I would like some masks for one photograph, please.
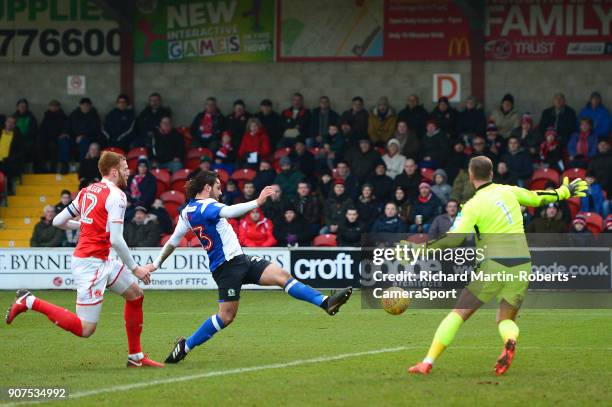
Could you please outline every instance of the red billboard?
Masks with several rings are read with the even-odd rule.
[[[611,34],[612,12],[612,1],[592,1],[560,0],[554,1],[536,0],[516,2],[505,0],[489,0],[485,13],[485,54],[487,59],[496,60],[541,59],[587,59],[612,58],[612,38]]]

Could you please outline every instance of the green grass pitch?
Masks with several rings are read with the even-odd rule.
[[[123,324],[123,300],[118,296],[107,294],[97,332],[89,339],[77,338],[55,327],[42,315],[32,312],[19,316],[12,325],[0,327],[0,387],[18,386],[25,387],[65,386],[75,398],[62,403],[75,406],[94,405],[155,405],[266,406],[283,405],[324,406],[459,405],[599,405],[612,403],[612,310],[523,310],[518,320],[521,331],[516,358],[509,372],[503,377],[493,376],[492,368],[502,346],[495,324],[494,309],[482,310],[463,326],[452,346],[442,355],[430,376],[416,377],[407,375],[406,367],[423,358],[438,323],[448,310],[410,310],[399,316],[388,315],[381,310],[362,310],[358,292],[336,317],[331,317],[309,304],[294,300],[281,291],[244,291],[235,323],[194,351],[182,363],[161,369],[129,369],[125,367],[127,346]],[[157,360],[164,360],[177,335],[188,335],[216,310],[216,291],[184,291],[164,292],[148,291],[145,301],[144,351]],[[74,292],[42,291],[34,294],[70,309],[74,308]],[[0,295],[0,304],[5,308],[12,300],[15,293],[3,291]],[[0,405],[10,402],[4,397]]]

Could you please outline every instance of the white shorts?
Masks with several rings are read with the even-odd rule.
[[[137,278],[128,270],[123,263],[115,260],[109,260],[105,261],[95,258],[86,258],[72,257],[72,273],[75,283],[77,291],[76,312],[79,318],[88,322],[97,323],[99,319],[105,289],[107,288],[111,291],[121,295],[133,284],[138,282]]]

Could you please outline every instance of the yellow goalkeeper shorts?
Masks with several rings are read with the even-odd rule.
[[[496,296],[498,302],[505,301],[516,308],[520,307],[524,299],[529,284],[528,277],[531,273],[531,261],[516,265],[504,265],[496,261],[489,259],[478,265],[467,288],[477,299],[486,304]]]

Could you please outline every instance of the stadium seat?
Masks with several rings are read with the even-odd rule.
[[[324,152],[323,148],[318,147],[314,147],[309,149],[309,150],[316,158],[323,150]]]
[[[108,147],[103,150],[104,151],[109,151],[117,153],[125,156],[125,152],[123,149],[116,147]]]
[[[185,167],[191,170],[196,169],[200,164],[202,156],[207,156],[212,159],[213,155],[209,149],[201,147],[191,148],[193,149],[188,150],[187,154]]]
[[[584,216],[587,224],[587,228],[595,235],[597,235],[603,231],[603,225],[604,225],[602,216],[597,213],[593,212],[579,212],[579,216],[580,215]]]
[[[337,246],[336,234],[325,234],[323,235],[319,235],[315,237],[313,241],[313,245],[319,247],[333,247]]]
[[[179,247],[189,247],[189,241],[185,238],[183,237],[180,242],[178,246]],[[171,235],[163,235],[160,241],[160,245],[162,246],[170,239]]]
[[[236,170],[232,173],[231,177],[233,180],[238,182],[243,181],[250,181],[255,177],[256,173],[256,171],[251,169],[245,169],[240,169]]]
[[[539,168],[533,173],[531,182],[528,189],[535,190],[540,190],[545,188],[545,186],[549,181],[554,183],[557,187],[560,183],[560,175],[558,171],[554,169],[550,168]]]
[[[581,205],[579,197],[574,197],[566,200],[567,203],[570,211],[571,216],[572,220],[578,213]]]
[[[137,163],[140,157],[144,157],[148,158],[149,156],[147,148],[143,147],[135,147],[130,150],[127,155],[127,159],[128,167],[129,167],[131,171],[135,171],[137,166]]]
[[[429,168],[421,168],[420,171],[422,177],[424,181],[431,183],[433,183],[434,171],[433,169]]]
[[[183,137],[184,144],[185,150],[187,150],[191,147],[192,141],[192,137],[190,133],[190,129],[187,127],[177,127],[176,129]]]
[[[289,147],[283,147],[285,148],[280,148],[275,151],[273,157],[275,161],[280,159],[281,158],[290,154],[291,152],[291,148]]]
[[[229,180],[229,176],[227,172],[224,170],[220,168],[219,168],[214,171],[216,171],[221,182],[224,187],[226,185],[228,180]]]
[[[177,191],[184,191],[186,182],[191,172],[189,169],[183,168],[173,173],[171,177],[170,189]]]
[[[566,170],[562,173],[561,179],[565,178],[563,177],[568,177],[571,182],[573,179],[580,178],[584,179],[587,173],[586,169],[580,168],[570,168]]]
[[[156,195],[157,199],[159,197],[170,188],[170,174],[168,170],[164,169],[154,169],[150,172],[155,176],[157,185]]]
[[[178,215],[178,209],[184,204],[185,200],[185,195],[181,192],[173,190],[165,192],[160,196],[169,215],[172,220]]]

